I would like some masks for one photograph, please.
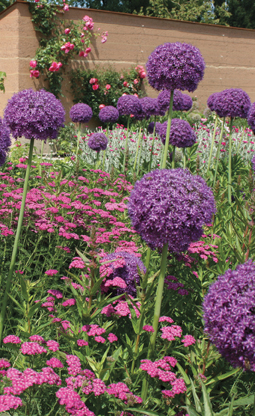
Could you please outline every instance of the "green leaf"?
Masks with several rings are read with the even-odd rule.
[[[125,411],[130,411],[138,413],[145,415],[152,416],[166,416],[158,413],[156,413],[149,411],[147,411],[143,409],[130,408],[126,408],[128,409],[125,409]]]
[[[226,373],[215,377],[216,378],[210,379],[207,383],[206,381],[206,386],[210,385],[211,384],[220,380],[223,380],[241,371],[241,368],[236,368]]]
[[[196,411],[201,412],[202,412],[202,410],[201,406],[200,401],[197,395],[193,381],[190,379],[192,391],[195,404]]]
[[[177,367],[178,369],[181,373],[183,377],[186,384],[189,385],[190,385],[190,380],[186,373],[179,363],[177,361]]]
[[[42,302],[38,302],[29,309],[29,312],[27,316],[29,318],[31,318],[37,310],[38,309],[41,307]]]
[[[28,295],[26,283],[22,276],[20,274],[20,277],[21,291],[23,298],[24,298],[27,303],[28,301]]]
[[[201,416],[201,414],[198,414],[194,408],[193,406],[189,405],[183,407],[187,410],[187,411],[189,415],[190,416]]]
[[[201,381],[203,395],[204,405],[204,411],[206,416],[213,416],[213,412],[209,395],[206,389],[205,384]]]

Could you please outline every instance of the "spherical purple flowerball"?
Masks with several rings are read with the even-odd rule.
[[[5,162],[9,148],[11,145],[10,131],[4,120],[0,117],[0,166],[2,166]]]
[[[141,111],[141,106],[139,98],[135,96],[131,95],[122,95],[118,100],[117,104],[117,108],[119,112],[120,115],[127,115],[134,114],[132,115],[139,114]]]
[[[184,111],[188,111],[192,108],[193,104],[193,101],[191,97],[187,94],[182,94],[182,109],[180,110]]]
[[[108,142],[108,140],[105,134],[103,133],[93,133],[89,138],[88,145],[91,149],[96,151],[98,152],[101,150],[106,150]]]
[[[173,111],[187,111],[186,108],[189,109],[191,108],[193,103],[191,97],[190,97],[186,94],[182,94],[181,91],[176,90],[174,91],[173,104]],[[158,99],[158,106],[160,110],[161,114],[159,115],[164,115],[166,111],[168,111],[170,103],[170,96],[171,92],[168,90],[163,90],[158,96],[157,101]]]
[[[211,111],[214,111],[214,103],[217,98],[217,97],[219,93],[218,94],[217,92],[212,94],[208,97],[207,101],[207,105]]]
[[[227,89],[217,94],[217,98],[214,102],[213,107],[214,105],[214,110],[218,115],[220,117],[237,117],[246,118],[248,114],[251,104],[250,98],[246,92],[241,89]]]
[[[253,103],[250,108],[248,114],[247,119],[248,123],[254,133],[255,131],[255,103]]]
[[[169,142],[172,145],[181,148],[191,147],[196,141],[196,135],[194,131],[190,125],[187,121],[175,118],[171,120],[171,126]],[[165,146],[167,127],[167,121],[161,125],[160,132],[160,137],[162,141],[162,142]]]
[[[127,252],[123,251],[118,251],[120,252],[115,252],[104,257],[102,261],[106,262],[110,260],[114,260],[118,261],[123,264],[119,267],[114,268],[114,262],[110,263],[109,262],[108,271],[111,270],[113,271],[107,276],[107,280],[112,280],[116,277],[119,277],[124,280],[127,286],[126,288],[117,288],[116,292],[119,294],[126,293],[134,297],[136,296],[136,289],[135,280],[138,285],[140,281],[139,277],[138,268],[146,274],[146,268],[141,260],[136,256]]]
[[[236,270],[227,270],[225,274],[220,276],[210,287],[203,304],[205,327],[204,331],[208,334],[211,341],[222,355],[227,360],[235,367],[240,367],[247,368],[247,362],[253,372],[255,369],[255,323],[254,319],[255,303],[255,263],[250,260],[243,264],[237,266]]]
[[[149,123],[148,128],[148,133],[153,134],[154,128],[154,122],[150,122],[152,123]],[[160,133],[160,129],[162,125],[160,122],[156,122],[155,132],[158,134]]]
[[[153,98],[149,97],[144,97],[140,99],[141,106],[146,119],[150,118],[150,116],[155,115],[155,114],[157,111],[157,100]]]
[[[90,106],[84,103],[77,103],[71,107],[69,114],[72,121],[72,122],[77,123],[75,122],[81,123],[85,123],[89,122],[93,115],[93,112]]]
[[[119,113],[117,109],[115,107],[111,106],[106,106],[100,110],[99,115],[99,119],[104,123],[116,123],[119,117]]]
[[[38,91],[27,89],[14,94],[7,104],[4,114],[4,119],[14,138],[22,137],[23,136],[27,139],[32,139],[32,138],[46,141],[47,138],[56,139],[58,135],[59,128],[64,126],[65,116],[65,111],[59,99],[56,99],[55,95],[42,89]]]
[[[202,229],[203,225],[210,222],[213,214],[216,212],[214,197],[212,191],[200,176],[193,176],[188,170],[178,169],[158,169],[144,175],[141,180],[136,182],[129,199],[128,210],[132,225],[135,230],[148,245],[152,249],[161,248],[167,243],[170,252],[180,253],[186,250],[191,242],[199,240],[203,233]]]
[[[191,92],[195,91],[199,82],[203,79],[205,67],[205,62],[198,48],[189,44],[176,42],[177,43],[167,43],[160,45],[153,51],[149,57],[146,65],[149,84],[157,90],[173,90],[177,89],[184,90]]]

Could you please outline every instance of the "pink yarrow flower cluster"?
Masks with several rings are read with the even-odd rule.
[[[161,328],[162,333],[161,337],[162,339],[166,339],[171,342],[175,340],[175,337],[179,337],[179,339],[182,335],[182,329],[180,326],[176,325],[171,325],[173,326],[166,326]]]
[[[21,346],[20,350],[22,354],[27,355],[35,355],[45,353],[47,353],[47,351],[44,347],[40,346],[37,342],[24,342]]]
[[[190,335],[185,335],[183,340],[180,342],[182,342],[184,343],[184,347],[187,347],[192,345],[196,343],[196,341],[194,337]]]

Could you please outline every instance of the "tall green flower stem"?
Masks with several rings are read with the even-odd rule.
[[[172,159],[172,169],[174,169],[175,165],[175,156],[176,146],[173,146]]]
[[[214,130],[212,139],[211,144],[209,157],[207,171],[206,173],[208,174],[210,167],[211,163],[212,155],[214,144],[216,132],[218,120],[218,115],[216,115],[214,127]]]
[[[174,90],[172,90],[171,93],[170,98],[170,102],[168,114],[168,120],[166,136],[165,147],[163,161],[160,167],[161,169],[165,169],[166,167],[166,163],[168,154],[169,142],[171,125],[172,115],[173,110],[173,106]]]
[[[127,131],[126,136],[125,147],[124,154],[123,169],[123,173],[125,172],[126,156],[127,156],[128,146],[128,139],[129,131],[130,119],[130,115],[128,118]]]
[[[41,153],[39,167],[39,174],[41,177],[42,173],[42,167],[40,163],[42,163],[43,154],[44,142],[42,139],[41,148]]]
[[[30,171],[32,159],[34,142],[34,137],[30,141],[29,156],[27,166],[25,180],[23,189],[23,193],[21,206],[19,216],[17,228],[12,254],[10,266],[6,284],[5,292],[3,297],[1,310],[0,317],[0,347],[2,344],[2,338],[5,318],[6,312],[7,303],[11,285],[14,270],[18,247],[20,235],[22,227],[26,198]]]
[[[140,125],[138,137],[137,146],[135,158],[133,169],[135,172],[135,169],[137,161],[138,154],[140,142],[142,133],[142,130],[141,125]]]
[[[187,159],[186,154],[186,148],[183,148],[183,167],[185,170],[186,166],[186,157]]]
[[[140,165],[141,156],[143,143],[143,134],[144,128],[142,128],[142,132],[141,137],[142,140],[140,145],[138,158],[137,169],[137,175],[139,175]]]
[[[150,159],[149,168],[149,173],[151,170],[152,161],[154,146],[155,137],[156,123],[156,117],[155,115],[154,120],[153,136],[151,151]]]
[[[225,116],[223,119],[223,123],[220,136],[219,140],[218,145],[216,156],[216,163],[215,167],[214,178],[213,187],[215,186],[217,174],[218,168],[219,158],[221,143],[224,129],[225,121]]]
[[[79,123],[78,127],[77,136],[77,140],[76,155],[76,160],[78,160],[79,143],[80,142],[81,132],[81,123]]]
[[[231,167],[232,149],[232,133],[233,119],[231,116],[230,121],[230,125],[229,142],[229,152],[228,169],[228,201],[230,205],[232,201],[231,199],[232,193],[232,185],[231,187],[232,181],[232,174]]]

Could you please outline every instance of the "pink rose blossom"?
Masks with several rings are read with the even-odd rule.
[[[67,27],[64,31],[65,34],[69,34],[71,30],[68,28]]]
[[[30,67],[35,68],[36,68],[37,65],[37,61],[35,60],[31,60],[30,63]]]

